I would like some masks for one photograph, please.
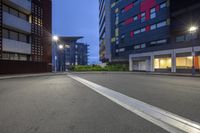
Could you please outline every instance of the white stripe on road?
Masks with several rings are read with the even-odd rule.
[[[74,75],[70,75],[68,76],[78,81],[95,91],[111,100],[119,105],[120,105],[130,111],[147,120],[168,131],[172,133],[200,133],[200,123],[194,122],[190,120],[161,109],[148,104],[130,97],[102,86]]]

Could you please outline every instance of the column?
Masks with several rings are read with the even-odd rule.
[[[150,60],[150,71],[153,72],[155,71],[154,66],[154,55],[151,55]]]
[[[133,71],[133,62],[132,57],[129,57],[129,71]]]
[[[172,67],[171,72],[175,73],[176,71],[176,53],[174,49],[171,55],[172,61]]]

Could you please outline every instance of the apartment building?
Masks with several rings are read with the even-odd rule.
[[[99,0],[99,42],[100,52],[99,50],[100,57],[100,61],[105,62],[111,62],[111,41],[110,43],[111,37],[111,13],[110,2],[111,4],[110,0]]]
[[[155,71],[178,72],[191,72],[192,68],[194,68],[199,72],[200,64],[200,58],[199,54],[200,50],[199,41],[199,32],[198,28],[200,23],[199,22],[200,2],[196,0],[187,1],[177,0],[116,0],[111,0],[111,52],[113,62],[118,62],[129,63],[130,67],[130,71]]]
[[[51,71],[51,29],[52,25],[51,20],[52,17],[51,0],[41,0],[43,1],[37,0],[0,0],[0,28],[1,26],[0,35],[0,73],[27,73],[42,72]]]
[[[54,42],[53,51],[53,61],[52,61],[54,65],[53,65],[55,70],[56,69],[58,70],[56,71],[64,71],[65,69],[69,69],[73,66],[80,65],[88,65],[88,47],[89,45],[82,42],[80,40],[84,38],[80,36],[60,36],[59,39],[56,44]],[[56,66],[56,68],[55,69],[55,64]],[[56,56],[56,61],[55,59]]]

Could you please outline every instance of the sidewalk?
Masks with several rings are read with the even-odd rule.
[[[66,72],[59,72],[55,73],[52,72],[48,73],[44,73],[30,74],[20,74],[6,75],[0,75],[0,80],[6,79],[17,78],[31,77],[44,76],[48,76],[61,75],[65,75],[68,73]]]

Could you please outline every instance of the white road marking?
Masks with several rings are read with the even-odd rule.
[[[112,101],[123,107],[128,110],[147,120],[164,129],[169,132],[174,133],[200,133],[200,123],[195,122],[177,115],[161,109],[148,104],[130,97],[102,86],[74,75],[68,75],[68,76],[77,81],[78,81],[83,84],[100,94],[106,97]]]

